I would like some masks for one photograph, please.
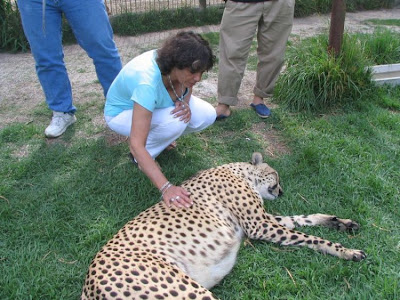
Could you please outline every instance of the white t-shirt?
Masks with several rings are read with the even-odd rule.
[[[156,62],[157,50],[151,50],[136,57],[124,66],[111,85],[107,93],[105,106],[104,115],[113,117],[125,110],[132,110],[135,102],[152,112],[157,108],[163,108],[175,105],[163,83],[161,72]]]

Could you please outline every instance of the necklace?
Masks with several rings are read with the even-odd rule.
[[[168,75],[169,83],[171,87],[173,92],[175,95],[177,99],[175,100],[182,102],[185,96],[184,93],[183,88],[183,84],[181,84],[181,96],[178,96],[178,95],[173,85],[169,74]]]

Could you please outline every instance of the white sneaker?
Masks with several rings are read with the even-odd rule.
[[[76,122],[76,118],[74,114],[53,111],[53,116],[50,124],[45,130],[45,135],[48,137],[54,138],[59,136],[63,134],[66,131],[67,127]]]

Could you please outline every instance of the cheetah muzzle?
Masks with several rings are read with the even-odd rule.
[[[343,230],[358,229],[358,225],[353,221],[322,214],[287,216],[275,216],[267,213],[264,208],[263,199],[275,199],[281,194],[278,173],[267,164],[263,163],[261,154],[254,152],[251,163],[232,163],[200,172],[181,185],[189,191],[194,202],[193,206],[187,209],[169,208],[161,201],[143,212],[125,225],[97,254],[90,265],[84,285],[81,299],[216,299],[209,290],[227,275],[234,266],[241,241],[245,235],[251,239],[264,240],[282,245],[303,246],[348,260],[359,261],[366,257],[364,251],[344,248],[341,244],[328,241],[318,237],[304,234],[293,229],[297,226],[312,226],[321,225]]]

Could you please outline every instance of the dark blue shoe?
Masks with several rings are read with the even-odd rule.
[[[256,105],[252,103],[249,105],[255,110],[259,117],[264,118],[265,118],[269,117],[271,113],[269,109],[265,104],[261,103]]]

